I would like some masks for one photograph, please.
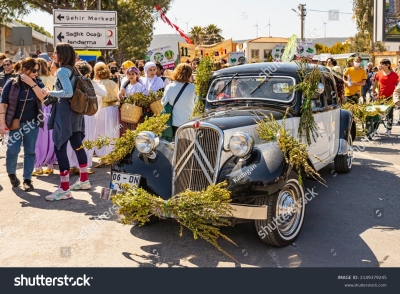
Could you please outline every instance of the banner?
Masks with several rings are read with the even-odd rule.
[[[282,46],[277,44],[275,48],[271,51],[271,55],[274,62],[281,62],[282,57],[286,46]]]
[[[214,60],[219,61],[222,59],[228,59],[230,54],[232,51],[232,39],[215,44],[211,45],[200,45],[190,44],[178,42],[178,47],[180,58],[180,62],[183,63],[189,61],[187,60],[191,61],[195,58],[201,58],[211,55],[209,54],[214,54]]]
[[[248,62],[247,61],[245,57],[245,53],[243,52],[231,52],[228,61],[231,65],[238,65],[240,63],[244,64]]]
[[[166,69],[170,69],[175,67],[176,66],[176,62],[178,62],[178,52],[171,47],[173,46],[166,46],[164,47],[156,48],[151,50],[146,54],[145,61],[151,61],[155,63],[158,62],[162,64],[165,70]]]

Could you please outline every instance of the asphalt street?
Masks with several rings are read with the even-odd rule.
[[[0,154],[0,267],[236,267],[400,267],[400,153],[399,148],[400,126],[394,126],[392,138],[383,136],[374,141],[354,143],[358,146],[351,174],[337,174],[332,164],[320,171],[328,187],[309,180],[305,181],[306,188],[314,191],[315,197],[307,205],[304,225],[299,237],[293,245],[281,248],[272,247],[265,244],[258,237],[253,223],[244,223],[221,230],[236,243],[237,247],[222,240],[219,244],[238,261],[231,259],[203,240],[194,240],[190,231],[184,230],[183,237],[179,236],[179,225],[172,219],[141,227],[121,224],[111,201],[101,199],[99,195],[102,187],[108,187],[110,175],[109,167],[96,168],[96,173],[90,176],[92,187],[91,191],[73,192],[73,200],[53,202],[46,201],[44,197],[57,188],[59,177],[57,167],[54,175],[33,178],[35,192],[27,193],[20,188],[11,188],[6,172],[4,154]],[[20,155],[17,174],[22,178],[22,154]],[[108,211],[109,219],[97,220]],[[78,176],[71,176],[72,183]]]

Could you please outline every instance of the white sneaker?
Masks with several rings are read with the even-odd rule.
[[[47,199],[45,200],[52,201],[63,200],[70,199],[72,198],[71,191],[71,190],[64,191],[63,189],[59,188],[56,191],[49,195],[45,197]]]
[[[70,190],[72,191],[81,190],[87,190],[91,188],[91,185],[89,180],[85,181],[86,182],[81,182],[79,178],[74,184],[70,186]]]

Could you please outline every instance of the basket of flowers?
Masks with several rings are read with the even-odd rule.
[[[143,113],[143,110],[141,104],[140,106],[140,101],[137,96],[137,94],[135,94],[127,97],[122,101],[121,112],[121,119],[123,122],[136,124],[137,123],[138,123]]]
[[[149,106],[151,110],[156,116],[160,115],[163,109],[163,107],[161,103],[161,100],[163,96],[163,91],[159,91],[155,92],[150,91],[149,94],[150,102]]]

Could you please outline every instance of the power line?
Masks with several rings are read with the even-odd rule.
[[[308,9],[308,11],[321,12],[328,12],[328,13],[332,11],[326,11],[316,10]],[[342,14],[349,14],[353,15],[355,13],[351,13],[343,12],[335,11],[335,13]]]

